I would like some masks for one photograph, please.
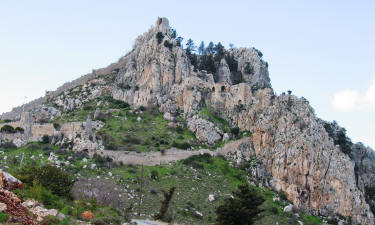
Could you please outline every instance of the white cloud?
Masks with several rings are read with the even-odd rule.
[[[365,94],[363,95],[354,90],[346,90],[336,93],[333,99],[332,104],[333,108],[340,111],[351,112],[370,112],[375,111],[375,83],[373,83],[367,90]]]

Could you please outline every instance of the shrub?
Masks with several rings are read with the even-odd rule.
[[[7,133],[15,133],[16,132],[14,128],[11,126],[7,124],[8,125],[3,125],[5,126],[1,127],[0,132]]]
[[[9,215],[4,213],[0,211],[0,223],[7,222],[10,216]]]
[[[253,48],[257,53],[260,58],[262,58],[263,54],[261,51],[255,48]]]
[[[61,126],[59,123],[53,123],[53,127],[57,130],[60,130]]]
[[[65,206],[60,212],[65,215],[70,215],[71,213],[71,207],[69,206]]]
[[[109,167],[111,162],[114,160],[111,157],[107,156],[103,157],[98,154],[95,153],[93,156],[94,161],[101,166],[105,166]]]
[[[158,44],[161,44],[164,38],[164,36],[162,32],[158,32],[156,35],[157,41],[158,39]]]
[[[141,144],[142,142],[143,141],[139,138],[135,136],[127,135],[124,140],[125,143],[137,144]]]
[[[208,164],[212,164],[213,162],[212,156],[210,154],[206,153],[205,154],[199,155],[194,155],[188,158],[183,160],[182,163],[185,165],[189,165],[193,167],[194,168],[199,169],[203,169],[204,167],[204,163]]]
[[[177,133],[182,134],[184,132],[184,128],[181,126],[177,126],[175,129]]]
[[[346,154],[350,154],[352,151],[351,145],[352,145],[351,141],[346,137],[346,131],[343,129],[337,133],[337,139],[334,141],[336,145],[339,145],[342,152],[344,152]]]
[[[49,164],[41,167],[33,166],[25,167],[20,170],[17,174],[19,179],[24,183],[29,185],[33,185],[35,181],[39,182],[41,185],[49,190],[54,194],[61,196],[70,197],[70,192],[74,182],[68,173],[59,168]]]
[[[255,219],[262,210],[258,208],[265,200],[255,189],[251,188],[247,185],[239,185],[237,190],[233,192],[234,198],[229,198],[225,199],[223,204],[219,206],[216,210],[217,217],[216,222],[221,225],[252,225]]]
[[[287,200],[287,196],[285,192],[281,191],[280,191],[279,195],[280,199],[286,201]]]
[[[239,135],[240,129],[237,127],[235,127],[231,129],[231,132],[233,136],[237,137]]]
[[[14,131],[16,132],[23,133],[24,133],[24,129],[20,127],[16,127]]]
[[[174,142],[173,141],[172,146],[179,149],[187,149],[191,148],[191,145],[189,143],[185,142],[180,143],[178,142]]]
[[[164,42],[164,46],[166,47],[171,51],[173,47],[173,44],[166,40]]]
[[[273,214],[278,214],[279,212],[277,208],[276,207],[272,207],[271,210]]]
[[[41,143],[45,144],[49,144],[50,142],[50,137],[48,135],[44,135],[43,134]]]
[[[152,170],[151,173],[151,179],[156,180],[158,179],[159,175],[157,170]]]

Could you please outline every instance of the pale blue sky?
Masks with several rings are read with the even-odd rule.
[[[365,96],[367,90],[375,81],[375,1],[369,1],[206,1],[88,1],[36,1],[0,1],[0,112],[9,111],[12,107],[22,104],[26,95],[28,101],[44,94],[45,90],[52,90],[64,83],[89,72],[94,68],[103,67],[113,62],[130,50],[136,37],[146,31],[155,21],[158,16],[169,17],[170,23],[185,40],[191,38],[197,42],[220,41],[226,45],[233,42],[235,46],[256,47],[263,52],[265,60],[269,62],[269,68],[272,85],[278,94],[289,89],[298,96],[305,96],[315,109],[318,116],[326,120],[336,120],[345,127],[354,141],[361,141],[375,148],[375,96],[370,93]],[[338,98],[334,108],[332,102],[336,94]],[[354,96],[354,101],[346,101],[350,96]],[[363,107],[355,107],[359,101]]]

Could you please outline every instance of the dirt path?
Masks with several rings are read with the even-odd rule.
[[[181,160],[189,157],[194,155],[198,155],[202,154],[207,153],[213,156],[224,155],[230,152],[237,150],[239,145],[245,142],[249,142],[251,138],[243,138],[238,140],[230,142],[226,144],[221,148],[215,151],[211,151],[206,149],[194,150],[182,150],[174,148],[169,149],[165,151],[165,154],[161,154],[161,152],[153,152],[137,153],[133,152],[119,151],[105,150],[99,151],[99,154],[103,156],[108,156],[112,158],[116,162],[121,162],[126,165],[132,164],[133,165],[139,165],[141,164],[150,166],[164,164]]]
[[[204,149],[192,151],[190,150],[181,150],[174,148],[172,148],[165,151],[165,154],[161,154],[161,152],[155,152],[137,153],[133,152],[115,151],[108,150],[100,151],[100,155],[104,156],[108,156],[112,158],[116,162],[121,162],[126,165],[133,164],[133,165],[140,164],[151,166],[156,165],[165,164],[185,159],[191,156],[196,155],[207,153],[211,155],[216,155],[216,153],[212,151]]]

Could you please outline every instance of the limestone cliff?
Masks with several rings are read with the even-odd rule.
[[[110,73],[115,77],[112,83],[95,85],[85,94],[81,91],[78,97],[66,95],[66,89],[52,94],[50,101],[64,110],[80,110],[83,102],[109,92],[116,99],[124,101],[135,106],[157,106],[164,114],[164,118],[175,121],[180,115],[185,119],[188,127],[202,143],[212,145],[226,137],[222,128],[204,118],[199,112],[202,108],[207,107],[217,116],[226,120],[231,127],[238,127],[252,132],[252,136],[239,141],[238,145],[233,145],[232,153],[238,151],[238,162],[242,162],[241,155],[258,159],[262,162],[261,167],[270,178],[270,184],[275,189],[284,191],[295,206],[315,214],[328,215],[337,214],[350,217],[356,222],[364,224],[374,224],[373,217],[365,193],[365,187],[373,187],[374,169],[374,153],[358,145],[350,146],[354,151],[350,154],[345,153],[335,141],[335,137],[326,129],[326,123],[317,117],[306,99],[287,94],[277,95],[272,90],[268,73],[268,64],[262,60],[262,54],[256,48],[233,48],[226,51],[224,56],[216,65],[216,73],[210,73],[193,65],[185,50],[180,46],[166,18],[158,18],[154,26],[136,39],[133,50],[117,62],[106,68],[95,71],[85,77],[90,77],[86,82]],[[7,113],[2,118],[17,118],[16,113]],[[47,115],[59,115],[56,111],[49,109]],[[39,106],[35,106],[31,111],[38,112]]]

